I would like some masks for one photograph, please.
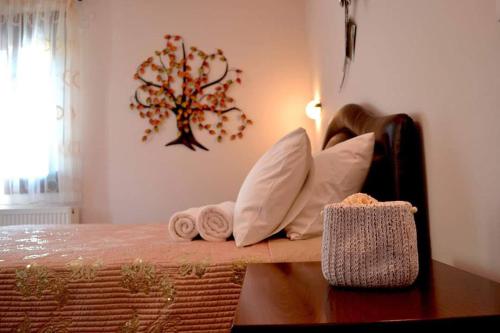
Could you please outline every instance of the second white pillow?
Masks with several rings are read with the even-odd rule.
[[[368,133],[350,139],[318,153],[314,157],[312,166],[304,187],[285,217],[284,224],[288,224],[285,229],[288,237],[293,240],[312,238],[321,235],[323,228],[321,213],[323,207],[327,204],[340,201],[352,194],[360,191],[367,175],[372,161],[374,146],[374,133]]]

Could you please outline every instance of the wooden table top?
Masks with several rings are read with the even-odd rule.
[[[343,289],[331,287],[323,277],[320,263],[289,263],[249,265],[244,282],[232,332],[263,331],[279,331],[280,326],[288,333],[292,327],[321,327],[358,325],[373,328],[373,324],[407,322],[435,322],[443,319],[458,322],[462,319],[473,318],[482,319],[481,323],[500,325],[500,284],[488,280],[433,260],[428,275],[420,278],[415,285],[404,289],[371,290],[363,289]]]

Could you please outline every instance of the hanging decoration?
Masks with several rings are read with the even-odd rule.
[[[344,36],[345,44],[345,51],[343,69],[341,84],[340,83],[339,91],[341,91],[343,87],[349,68],[350,64],[354,58],[356,41],[356,35],[357,27],[355,23],[349,16],[349,7],[353,0],[339,0],[340,5],[344,8],[345,18],[345,38]]]
[[[209,150],[194,137],[193,127],[201,131],[206,131],[216,138],[217,142],[221,142],[227,139],[233,140],[242,138],[244,130],[253,123],[241,109],[235,106],[234,99],[227,93],[236,84],[241,84],[241,69],[230,68],[223,51],[219,49],[212,53],[207,53],[192,45],[187,51],[183,38],[176,35],[165,35],[166,45],[162,50],[155,51],[154,56],[150,57],[139,65],[134,77],[140,84],[136,90],[131,103],[130,108],[138,113],[141,119],[147,121],[148,125],[142,137],[143,142],[148,141],[152,135],[159,132],[161,127],[171,116],[175,117],[178,133],[176,138],[165,145],[168,146],[180,144],[194,151],[196,147],[205,150]],[[226,126],[231,120],[240,122],[232,132]]]

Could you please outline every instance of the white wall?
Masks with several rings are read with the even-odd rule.
[[[234,199],[246,174],[258,157],[280,137],[299,126],[313,129],[313,123],[305,117],[304,106],[311,97],[308,51],[306,47],[305,0],[212,0],[208,1],[184,0],[86,0],[80,4],[88,22],[83,43],[85,53],[82,77],[82,87],[87,115],[84,135],[84,185],[82,217],[84,223],[132,223],[165,222],[174,211],[192,206]],[[149,142],[145,144],[140,140],[146,125],[128,107],[137,84],[132,78],[137,66],[165,43],[163,37],[165,33],[181,34],[188,46],[195,45],[207,51],[223,48],[231,65],[244,70],[243,85],[233,91],[238,104],[256,123],[245,132],[246,137],[241,141],[218,144],[213,138],[196,133],[200,141],[210,148],[210,152],[193,152],[183,146],[163,147],[175,137],[177,131],[173,121]]]
[[[380,113],[407,112],[422,124],[424,134],[433,256],[437,259],[500,281],[500,218],[499,173],[500,157],[498,124],[500,108],[500,25],[495,18],[495,0],[355,0],[354,16],[358,24],[358,41],[356,58],[343,91],[338,93],[342,65],[343,31],[343,13],[335,0],[174,0],[85,0],[82,4],[88,22],[83,43],[85,60],[82,76],[82,89],[87,113],[84,146],[84,197],[82,215],[84,223],[141,223],[166,221],[173,211],[189,206],[235,198],[241,182],[249,169],[260,154],[282,135],[298,126],[306,126],[318,147],[319,139],[311,123],[304,115],[304,105],[315,94],[320,95],[324,106],[323,127],[338,108],[349,102],[360,103]],[[238,103],[255,121],[256,125],[248,130],[244,141],[217,144],[210,138],[197,135],[212,151],[194,153],[183,147],[163,147],[176,135],[173,127],[166,129],[146,145],[139,141],[145,125],[127,108],[136,84],[131,78],[137,65],[159,47],[163,35],[168,32],[182,34],[189,45],[196,45],[206,50],[223,48],[231,64],[242,68],[245,72],[243,86],[234,92]]]
[[[343,92],[338,93],[343,57],[343,11],[335,0],[309,0],[307,16],[312,56],[314,92],[320,95],[325,109],[323,127],[338,108],[347,103],[356,102],[380,113],[408,113],[421,123],[423,130],[426,160],[432,251],[435,259],[500,281],[500,129],[500,25],[495,16],[495,0],[354,0],[353,14],[358,26],[357,53]]]

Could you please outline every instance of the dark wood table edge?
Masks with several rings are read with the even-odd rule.
[[[487,313],[465,316],[453,316],[438,318],[404,318],[391,320],[371,321],[332,323],[301,323],[301,322],[286,324],[264,324],[260,323],[252,324],[237,324],[234,322],[230,332],[314,332],[368,332],[372,333],[383,332],[422,332],[425,330],[432,330],[439,329],[465,331],[465,330],[484,329],[484,331],[496,331],[500,332],[500,313]],[[459,271],[462,276],[480,278],[474,274],[457,268],[451,265],[435,260],[431,260],[427,270],[421,272],[415,284],[406,288],[401,288],[410,290],[419,286],[426,288],[433,278],[433,272],[436,265]],[[483,280],[489,283],[499,284],[497,282],[486,279]],[[314,264],[310,262],[298,263],[292,264]],[[259,263],[254,265],[268,265],[270,264]],[[346,290],[356,290],[347,287]]]
[[[346,333],[359,333],[363,332],[378,333],[388,333],[403,332],[408,333],[441,330],[449,330],[468,331],[480,329],[492,329],[495,331],[500,329],[500,315],[491,315],[489,316],[480,316],[432,319],[415,319],[359,323],[338,323],[312,324],[276,325],[259,325],[233,326],[230,332],[237,333],[262,332],[283,332],[292,333],[296,332],[329,333],[333,332]]]

